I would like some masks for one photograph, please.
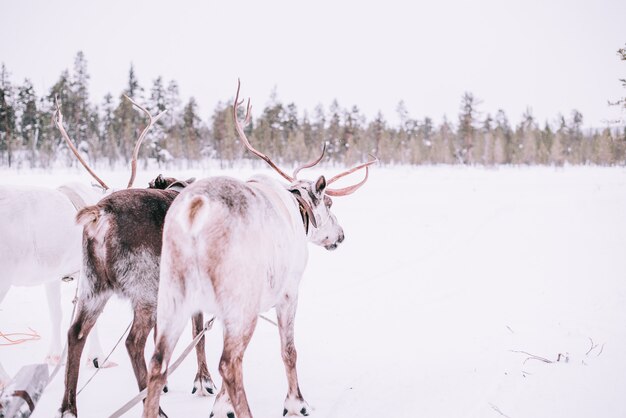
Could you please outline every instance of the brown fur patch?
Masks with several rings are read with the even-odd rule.
[[[199,210],[202,208],[203,204],[203,199],[199,196],[195,196],[192,200],[189,207],[189,221],[190,225],[192,225]]]

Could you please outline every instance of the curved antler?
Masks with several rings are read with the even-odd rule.
[[[135,179],[136,175],[137,158],[140,147],[143,140],[145,136],[149,130],[167,111],[167,109],[164,110],[156,116],[154,118],[147,109],[140,105],[135,102],[135,101],[125,94],[124,95],[125,98],[130,101],[130,103],[138,108],[148,116],[149,122],[140,135],[136,143],[133,153],[131,164],[131,176],[128,183],[127,188],[131,187]]]
[[[354,185],[339,189],[332,189],[326,188],[325,193],[330,196],[345,196],[353,193],[359,188],[367,181],[369,172],[369,166],[379,161],[375,156],[371,155],[370,154],[371,160],[365,163],[359,165],[337,175],[336,175],[327,181],[327,185],[328,185],[347,175],[348,175],[360,169],[365,168],[365,178],[360,182]]]
[[[238,86],[236,95],[233,106],[233,115],[236,129],[239,136],[248,150],[265,161],[285,179],[290,182],[294,182],[295,178],[288,175],[274,164],[269,157],[255,149],[250,143],[245,134],[243,129],[250,121],[251,117],[250,110],[251,110],[250,99],[248,100],[244,124],[239,123],[237,112],[238,108],[244,101],[239,102],[240,82],[238,78]]]
[[[321,155],[316,159],[310,162],[300,166],[294,171],[293,176],[294,179],[297,179],[297,174],[303,169],[310,168],[316,165],[321,161],[324,156],[326,148],[326,143],[324,143]]]
[[[68,146],[73,153],[84,167],[97,182],[106,190],[110,189],[95,173],[87,164],[83,158],[81,157],[63,126],[63,118],[57,96],[55,96],[56,109],[53,115],[53,117],[55,124],[61,133]]]

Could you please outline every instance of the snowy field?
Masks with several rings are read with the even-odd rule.
[[[309,264],[303,280],[296,325],[300,386],[316,417],[333,418],[497,417],[522,418],[626,417],[626,168],[508,168],[492,169],[459,167],[373,168],[369,182],[353,196],[335,199],[333,209],[346,233],[346,240],[334,253],[311,246]],[[244,361],[245,384],[254,417],[280,417],[287,388],[276,327],[260,320]],[[21,332],[32,326],[43,339],[14,346],[0,347],[0,360],[10,375],[26,364],[41,362],[47,353],[50,333],[44,288],[13,288],[0,306],[0,332]],[[77,400],[80,417],[106,417],[137,393],[134,377],[123,342],[111,358],[120,366],[102,370]],[[161,398],[161,406],[170,417],[209,417],[214,398],[191,395],[196,359],[191,354],[169,380],[170,392]],[[106,352],[113,346],[132,318],[129,305],[113,298],[99,321],[100,335]],[[44,184],[52,187],[71,179],[89,182],[88,176],[79,170],[53,172],[0,171],[1,184]],[[51,417],[60,406],[64,379],[60,372],[40,401],[33,417]],[[218,385],[221,380],[216,366],[221,352],[221,330],[218,323],[208,335],[207,350],[210,372]],[[245,180],[253,169],[168,171],[164,174],[182,177],[227,174]],[[127,182],[128,170],[113,172],[98,170],[108,183],[119,188]],[[63,284],[64,322],[68,324],[75,284]],[[158,171],[140,169],[136,185],[143,187]],[[178,344],[176,355],[192,339],[189,326]],[[95,369],[82,366],[79,388]],[[142,409],[137,405],[127,416],[139,418]],[[150,357],[153,347],[150,337],[146,355]]]

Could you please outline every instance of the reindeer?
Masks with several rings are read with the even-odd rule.
[[[73,222],[77,211],[86,205],[96,203],[103,195],[102,189],[77,183],[69,183],[57,188],[0,186],[0,230],[2,234],[0,241],[0,304],[11,286],[34,286],[44,284],[46,289],[50,319],[52,325],[51,342],[46,360],[51,363],[58,363],[61,359],[61,320],[60,289],[62,279],[68,280],[77,277],[80,270],[82,245],[82,230]],[[97,335],[94,333],[90,341],[90,357],[97,368],[101,350]],[[10,379],[0,364],[0,387],[4,386]]]
[[[327,181],[323,175],[315,181],[297,180],[299,170],[316,165],[321,158],[296,170],[292,176],[287,175],[266,156],[251,146],[238,119],[239,85],[232,111],[237,132],[247,149],[264,160],[290,183],[286,185],[264,176],[257,176],[246,182],[224,177],[217,177],[200,180],[186,188],[174,202],[165,220],[157,313],[157,335],[154,354],[151,359],[147,398],[144,405],[143,417],[156,417],[160,391],[165,381],[172,352],[188,316],[200,311],[210,312],[223,321],[224,343],[219,369],[223,382],[210,416],[218,418],[252,418],[243,385],[242,361],[244,353],[254,331],[258,314],[275,306],[280,334],[282,358],[286,369],[288,388],[283,414],[309,415],[310,409],[300,391],[296,369],[296,349],[294,343],[294,321],[298,297],[298,287],[308,258],[307,241],[333,251],[345,239],[343,230],[330,210],[332,203],[330,196],[343,196],[352,193],[364,184],[368,177],[368,166],[376,162],[375,158],[370,161],[336,176]],[[365,167],[365,179],[355,185],[341,189],[331,189],[326,187],[341,177]],[[250,101],[248,101],[245,123],[250,122]]]
[[[144,356],[146,340],[155,323],[163,222],[168,209],[181,190],[194,180],[181,181],[160,176],[150,183],[149,189],[127,189],[112,193],[101,200],[95,205],[83,208],[76,216],[76,222],[83,227],[83,279],[80,284],[76,317],[68,332],[68,357],[65,375],[65,389],[60,412],[63,417],[77,417],[76,391],[82,353],[85,341],[109,298],[114,294],[130,301],[134,312],[133,323],[125,343],[140,392],[147,386],[147,369]],[[206,364],[203,336],[196,347],[198,367],[192,392],[202,396],[213,394],[215,389]],[[203,314],[199,313],[192,317],[194,338],[203,329]],[[133,173],[128,186],[132,185],[136,163],[133,163]]]
[[[108,187],[89,167],[79,154],[63,127],[59,103],[53,118],[67,144],[78,159],[100,185],[90,186],[79,183],[68,183],[57,188],[0,186],[0,229],[2,236],[0,243],[0,303],[11,286],[28,286],[45,285],[52,328],[52,339],[46,360],[54,364],[61,361],[61,319],[60,292],[61,280],[73,280],[80,271],[82,256],[82,231],[74,222],[76,212],[86,206],[94,204],[103,196]],[[90,352],[89,356],[95,367],[103,366],[99,362],[102,351],[96,331],[90,338]],[[0,363],[0,389],[10,380]]]

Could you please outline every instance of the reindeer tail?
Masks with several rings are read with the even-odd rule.
[[[197,195],[191,198],[187,206],[188,224],[189,231],[193,235],[197,235],[205,217],[208,215],[209,203],[204,196]]]
[[[98,222],[100,218],[100,210],[97,205],[89,206],[82,209],[77,213],[76,218],[76,223],[83,226],[85,231],[90,235],[95,235],[97,227]]]

